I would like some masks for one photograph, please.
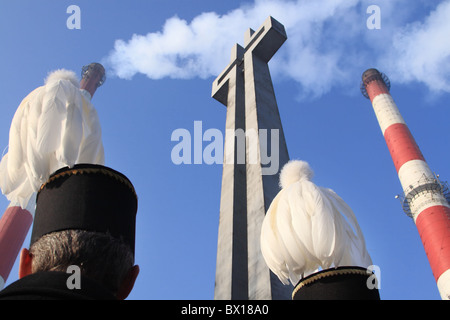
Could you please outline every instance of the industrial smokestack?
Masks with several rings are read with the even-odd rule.
[[[98,63],[92,63],[87,65],[82,68],[82,79],[80,82],[80,89],[85,90],[90,93],[91,99],[97,89],[97,88],[101,86],[106,80],[105,71],[104,67]]]
[[[442,299],[450,299],[450,214],[449,193],[447,184],[440,181],[436,175],[432,172],[390,94],[390,83],[388,77],[375,69],[367,69],[362,76],[361,93],[371,101],[378,121],[399,177],[403,190],[402,198],[404,211],[413,218],[419,233]]]

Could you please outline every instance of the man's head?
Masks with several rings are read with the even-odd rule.
[[[58,232],[54,232],[43,236],[30,247],[30,250],[24,249],[22,251],[19,269],[19,275],[21,278],[32,273],[55,271],[66,272],[70,266],[78,266],[83,276],[95,280],[119,299],[125,299],[131,291],[135,281],[139,272],[139,267],[134,264],[134,258],[130,248],[121,241],[107,234],[80,230],[65,230]]]

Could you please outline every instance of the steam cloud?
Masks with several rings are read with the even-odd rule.
[[[365,22],[371,15],[365,11],[372,3],[366,0],[325,0],[317,1],[295,0],[255,0],[253,4],[248,4],[222,15],[212,12],[202,13],[189,22],[177,16],[167,19],[161,31],[141,35],[135,34],[128,40],[116,40],[114,48],[104,62],[115,76],[130,80],[136,73],[141,73],[152,79],[170,78],[185,79],[216,77],[229,62],[231,48],[237,42],[243,45],[243,32],[250,27],[256,30],[270,14],[287,28],[288,40],[271,61],[271,69],[274,76],[283,77],[298,83],[302,96],[318,97],[335,87],[355,88],[355,83],[365,69],[375,66],[390,76],[391,80],[399,82],[422,82],[433,91],[450,93],[450,43],[447,38],[450,27],[450,0],[443,1],[435,7],[420,1],[389,0],[377,1],[381,11],[381,30],[369,30]],[[425,7],[428,11],[424,13],[416,9]]]

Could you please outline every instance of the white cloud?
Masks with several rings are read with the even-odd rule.
[[[205,78],[218,73],[228,60],[232,45],[236,42],[236,35],[240,35],[247,28],[243,29],[246,19],[242,10],[236,10],[227,15],[221,17],[215,13],[204,13],[196,17],[190,24],[176,16],[167,20],[161,32],[149,33],[144,36],[135,34],[129,41],[117,40],[113,51],[107,59],[115,74],[122,78],[129,79],[137,73],[142,73],[153,79],[158,79],[166,77],[175,78],[191,78],[198,77]]]
[[[406,83],[412,81],[423,82],[433,91],[441,91],[450,92],[450,1],[443,1],[428,15],[424,21],[415,22],[406,26],[393,36],[393,46],[385,58],[390,71],[392,79]]]
[[[441,40],[448,38],[450,27],[450,1],[444,1],[421,22],[408,23],[404,28],[405,21],[411,20],[415,8],[410,1],[398,0],[378,0],[382,12],[382,30],[367,30],[366,21],[369,16],[366,11],[371,2],[367,0],[325,0],[317,1],[295,0],[255,0],[254,4],[248,4],[222,15],[212,12],[199,14],[190,23],[176,16],[167,19],[161,31],[140,35],[134,35],[129,41],[117,40],[105,63],[119,78],[130,79],[137,73],[146,74],[150,79],[172,78],[185,79],[218,76],[229,61],[231,48],[237,42],[243,44],[243,33],[250,27],[256,30],[270,14],[287,28],[288,40],[270,63],[274,75],[297,81],[302,96],[317,97],[336,87],[355,87],[363,70],[372,67],[379,67],[395,81],[421,81],[435,89],[450,92],[449,69],[450,42]]]

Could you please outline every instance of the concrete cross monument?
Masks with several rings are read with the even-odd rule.
[[[219,225],[215,288],[215,299],[222,300],[238,299],[242,300],[291,299],[292,287],[283,285],[265,264],[260,248],[260,231],[265,214],[273,199],[279,191],[278,182],[280,168],[288,162],[289,158],[268,64],[270,60],[287,38],[284,26],[270,16],[258,31],[248,30],[245,35],[245,48],[237,44],[232,48],[231,62],[213,84],[212,96],[227,107],[225,143]]]

